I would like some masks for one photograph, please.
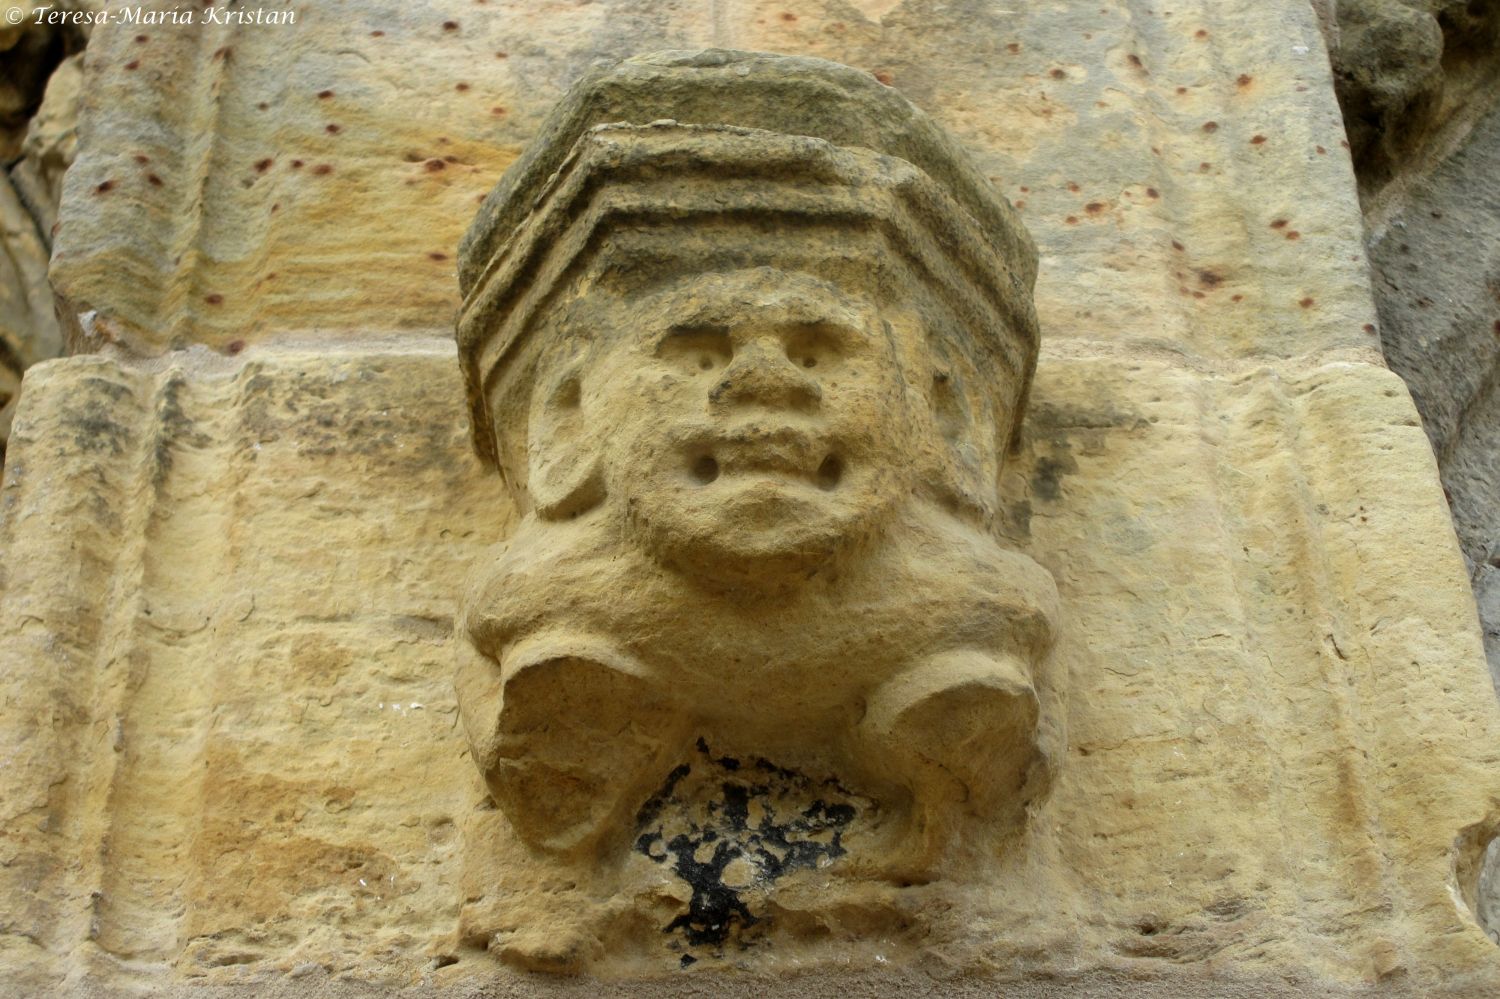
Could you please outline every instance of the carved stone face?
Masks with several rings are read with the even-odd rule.
[[[829,559],[878,521],[910,489],[912,409],[902,378],[896,340],[901,334],[867,301],[805,274],[760,268],[686,279],[640,303],[629,315],[641,324],[613,337],[584,379],[584,408],[595,412],[603,442],[605,490],[624,505],[647,547],[661,560],[701,575],[737,577],[806,570]]]

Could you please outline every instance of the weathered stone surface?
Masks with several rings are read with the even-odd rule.
[[[37,360],[58,355],[61,348],[61,338],[54,316],[52,296],[47,281],[47,247],[32,215],[7,177],[0,175],[0,457],[3,451],[24,370]]]
[[[28,374],[26,413],[16,426],[3,496],[6,619],[17,623],[4,652],[6,809],[4,848],[6,979],[49,991],[60,981],[150,981],[116,962],[172,962],[183,976],[234,980],[237,967],[270,961],[284,974],[309,961],[401,980],[428,960],[457,915],[456,829],[476,800],[457,734],[451,682],[453,604],[469,561],[507,525],[504,502],[470,458],[452,347],[436,343],[332,358],[314,352],[233,363],[199,348],[152,372],[92,357],[45,363]],[[44,525],[65,509],[74,520],[73,546],[55,547]],[[44,663],[46,680],[32,684],[24,674]]]
[[[586,69],[644,51],[717,47],[816,55],[870,72],[899,89],[956,138],[1016,208],[1044,252],[1035,298],[1043,327],[1057,339],[1104,340],[1215,358],[1339,349],[1376,352],[1349,162],[1315,17],[1300,1],[1191,3],[1166,12],[1146,0],[1113,0],[1093,6],[911,0],[901,4],[668,2],[644,6],[631,0],[538,10],[531,2],[329,2],[296,6],[297,25],[256,27],[110,25],[94,34],[81,128],[86,147],[68,182],[52,277],[72,312],[92,324],[71,332],[85,350],[112,339],[149,354],[194,341],[214,346],[352,329],[445,333],[457,304],[454,249],[478,205],[565,91]]]
[[[1371,234],[1371,261],[1378,275],[1377,298],[1384,351],[1392,368],[1407,381],[1436,451],[1461,545],[1469,564],[1484,623],[1491,670],[1500,686],[1500,389],[1500,176],[1493,167],[1500,161],[1500,106],[1492,106],[1455,154],[1409,184],[1405,195]]]
[[[44,4],[35,0],[7,0],[4,20],[0,20],[0,128],[0,162],[8,166],[18,157],[30,120],[40,103],[54,68],[68,56],[80,50],[89,35],[87,26],[76,24],[53,24],[37,17],[40,11],[89,13],[101,6],[99,0],[65,0]]]
[[[1484,0],[1328,0],[1321,21],[1329,41],[1338,95],[1342,106],[1362,190],[1368,198],[1406,170],[1411,160],[1442,146],[1446,127],[1455,122],[1462,128],[1474,102],[1485,103],[1500,77],[1494,55],[1500,40],[1500,7]]]
[[[31,119],[22,149],[22,158],[11,168],[11,179],[36,222],[37,228],[49,245],[61,200],[63,176],[73,160],[77,145],[77,114],[83,83],[83,53],[66,59],[52,72],[42,104]]]
[[[24,624],[4,650],[7,758],[5,897],[16,898],[6,969],[24,968],[24,982],[277,982],[301,968],[390,984],[428,979],[461,990],[496,973],[490,958],[458,937],[463,835],[486,823],[494,845],[487,887],[535,926],[566,925],[575,897],[552,889],[481,797],[450,692],[453,601],[467,567],[512,523],[490,477],[470,455],[452,352],[413,346],[348,358],[268,350],[231,361],[192,351],[157,373],[88,357],[48,363],[33,371],[3,490],[6,613]],[[1067,760],[1030,830],[1038,853],[953,907],[935,908],[922,886],[892,891],[881,903],[889,919],[933,926],[922,946],[904,946],[867,920],[821,921],[823,939],[783,949],[726,953],[729,963],[913,962],[924,967],[1167,982],[1175,994],[1224,994],[1219,984],[1289,978],[1284,995],[1384,983],[1381,994],[1481,994],[1494,983],[1496,952],[1453,896],[1478,867],[1454,842],[1484,842],[1497,735],[1475,632],[1427,444],[1399,380],[1373,367],[1337,364],[1194,373],[1165,359],[1042,355],[1025,446],[1005,479],[1012,537],[1057,579],[1062,605],[1057,664],[1071,685]],[[681,956],[650,922],[611,940],[612,974],[665,974]],[[67,549],[53,545],[61,496],[76,534]],[[819,910],[789,899],[782,918]]]
[[[61,353],[61,341],[51,291],[46,279],[51,233],[61,196],[61,180],[76,147],[73,131],[82,76],[82,54],[65,55],[82,47],[87,26],[37,24],[37,12],[48,5],[26,2],[10,5],[22,22],[0,24],[0,160],[9,174],[0,178],[0,461],[3,454],[23,372],[29,365]],[[53,4],[53,12],[70,13],[98,9],[96,2]]]
[[[68,174],[55,275],[75,311],[79,344],[118,346],[32,370],[0,498],[3,702],[0,974],[13,993],[249,994],[887,994],[899,987],[961,995],[1488,995],[1500,990],[1500,953],[1480,926],[1482,857],[1499,823],[1497,714],[1431,451],[1404,387],[1378,361],[1355,191],[1313,11],[1302,3],[1080,4],[802,3],[307,4],[296,32],[110,26],[91,47],[79,162]],[[714,45],[821,55],[880,74],[953,133],[1020,212],[1039,249],[1036,307],[1045,337],[1021,449],[1002,479],[1002,537],[1055,578],[1060,602],[1053,668],[1069,688],[1067,749],[1051,792],[1028,819],[1030,851],[954,899],[923,885],[891,886],[830,915],[817,879],[781,896],[776,918],[807,929],[786,946],[727,949],[685,969],[664,928],[691,899],[669,861],[635,853],[633,873],[656,876],[657,916],[596,940],[600,972],[626,981],[565,986],[502,968],[464,931],[466,904],[512,913],[517,931],[572,930],[578,884],[552,878],[483,793],[450,690],[454,616],[465,571],[522,516],[471,453],[450,329],[458,299],[453,248],[483,197],[569,84],[595,63],[641,51]],[[724,752],[707,742],[687,783],[662,790],[705,824]],[[787,777],[773,793],[794,802],[806,787]],[[867,800],[852,788],[830,804],[860,809]],[[665,811],[642,834],[673,838]],[[464,843],[495,844],[472,864]]]

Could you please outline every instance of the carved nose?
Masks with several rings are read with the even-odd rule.
[[[809,411],[816,408],[821,400],[821,389],[817,381],[810,377],[775,345],[749,345],[736,353],[735,359],[725,370],[722,378],[710,393],[710,402],[717,406],[764,406],[770,408]]]

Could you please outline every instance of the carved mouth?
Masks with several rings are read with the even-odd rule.
[[[726,480],[761,478],[793,481],[814,486],[824,491],[836,489],[845,474],[845,462],[830,445],[799,429],[749,426],[702,440],[689,450],[688,469],[689,478],[702,487]]]

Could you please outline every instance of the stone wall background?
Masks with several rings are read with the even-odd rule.
[[[1500,688],[1500,102],[1500,4],[1491,0],[1327,0],[1319,7],[1358,178],[1383,351],[1388,364],[1407,382],[1433,445],[1479,607],[1491,675]]]
[[[133,29],[94,36],[82,97],[85,136],[52,266],[76,355],[32,371],[0,493],[0,591],[16,640],[0,645],[1,769],[0,898],[25,900],[0,931],[0,969],[22,967],[41,995],[61,981],[321,982],[454,982],[491,969],[477,944],[456,939],[465,823],[483,803],[451,718],[451,608],[467,567],[506,528],[510,510],[467,449],[452,342],[453,248],[471,213],[565,87],[590,63],[652,48],[713,45],[818,54],[867,69],[940,117],[1015,205],[1046,252],[1037,302],[1048,337],[1027,436],[1007,486],[1029,547],[1056,577],[1074,623],[1059,660],[1072,677],[1069,766],[1036,841],[1059,858],[974,923],[984,962],[1017,974],[1129,976],[1268,975],[1264,994],[1308,994],[1311,984],[1472,995],[1500,980],[1496,952],[1455,902],[1483,912],[1456,861],[1500,826],[1496,713],[1429,448],[1403,386],[1382,365],[1352,169],[1319,31],[1305,0],[1008,4],[988,0],[510,3],[457,0],[315,0],[298,34]],[[1340,29],[1340,8],[1322,5],[1326,30]]]
[[[1492,677],[1500,688],[1500,391],[1500,76],[1500,3],[1493,0],[1312,0],[1328,45],[1360,190],[1383,352],[1412,393],[1435,451],[1480,611]],[[23,371],[32,364],[64,352],[46,272],[64,172],[73,159],[87,29],[0,26],[0,339],[0,462]],[[103,0],[70,0],[59,9],[100,9]]]
[[[32,0],[12,0],[4,6],[19,8],[25,16],[18,26],[0,22],[0,462],[3,456],[24,370],[36,362],[60,355],[62,348],[47,271],[63,176],[76,148],[76,112],[83,79],[83,51],[89,35],[86,26],[37,26],[31,14],[40,5]],[[104,0],[67,0],[51,5],[60,11],[98,10]]]

